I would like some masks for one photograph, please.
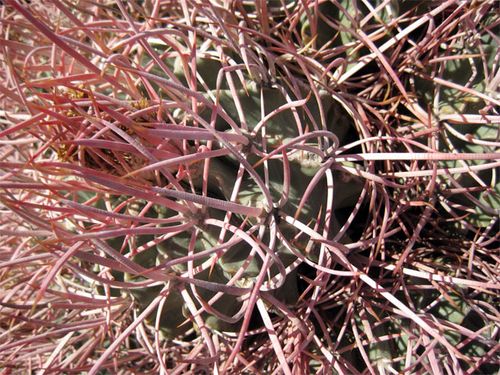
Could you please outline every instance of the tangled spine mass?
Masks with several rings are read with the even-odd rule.
[[[0,161],[0,327],[0,361],[15,369],[26,369],[25,360],[36,356],[36,369],[65,372],[132,371],[205,371],[271,373],[279,369],[287,373],[437,372],[442,367],[453,373],[496,370],[498,331],[493,292],[498,288],[494,252],[499,205],[498,162],[498,63],[493,2],[433,2],[269,1],[185,1],[175,1],[50,3],[7,1],[1,12]]]

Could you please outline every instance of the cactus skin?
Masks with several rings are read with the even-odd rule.
[[[284,182],[283,167],[288,168],[292,183],[289,188],[289,194],[280,209],[285,214],[296,217],[302,222],[312,226],[316,225],[323,226],[322,218],[327,210],[332,210],[333,214],[330,236],[334,237],[342,224],[334,214],[340,209],[352,210],[358,199],[364,184],[360,178],[339,171],[334,176],[335,195],[333,207],[327,207],[327,192],[326,181],[324,176],[312,192],[311,196],[299,210],[300,202],[313,178],[324,164],[316,154],[300,150],[289,156],[288,166],[280,159],[269,160],[266,164],[269,191],[276,206],[282,194]],[[245,83],[246,89],[239,90],[236,101],[227,90],[222,92],[219,97],[221,105],[234,122],[238,122],[237,104],[242,106],[249,133],[259,122],[261,117],[287,104],[279,89],[262,87],[250,81]],[[251,285],[256,279],[262,266],[262,258],[251,254],[252,246],[240,237],[238,243],[226,249],[211,268],[197,273],[195,277],[202,280],[226,285],[239,270],[245,269],[236,282],[242,285]],[[233,156],[210,159],[207,187],[208,196],[219,199],[230,200],[236,183],[238,163]],[[189,230],[163,241],[145,254],[140,253],[132,259],[143,267],[158,266],[168,261],[187,255],[191,235]],[[236,322],[232,317],[240,311],[242,303],[229,296],[225,295],[210,306],[218,312],[214,314],[207,312],[202,314],[205,324],[212,330],[236,332],[241,328],[242,315]],[[169,309],[163,312],[160,327],[166,337],[174,338],[192,328],[199,329],[193,322],[185,322],[188,318],[186,308],[179,293],[171,293],[168,300]],[[266,135],[265,144],[270,150],[298,137],[297,128],[293,126],[294,116],[291,110],[286,110],[271,118],[265,125]],[[258,207],[264,200],[264,195],[251,176],[245,175],[235,201],[243,206]],[[280,287],[272,292],[285,304],[292,306],[298,301],[298,275],[293,266]],[[221,229],[199,224],[193,254],[209,250],[217,245]],[[337,118],[347,119],[334,112],[334,108],[342,110],[323,92],[321,105],[328,114],[328,126],[334,135],[338,128],[339,136],[347,134],[353,123],[334,123]],[[188,189],[192,186],[197,193],[203,189],[202,162],[190,167],[189,181],[183,182]],[[131,293],[140,308],[147,307],[158,292],[158,286],[136,290]],[[275,251],[284,267],[290,267],[297,257],[278,241]],[[313,244],[300,240],[293,243],[296,251],[316,261],[318,254],[308,248]],[[233,215],[230,223],[246,231],[263,219],[248,219],[249,223],[244,225],[244,215]],[[289,241],[299,234],[298,230],[282,220],[277,227]],[[202,81],[207,82],[214,72],[203,65],[213,66],[214,62],[196,61],[203,66],[197,71]],[[199,288],[195,298],[207,302],[216,294]],[[203,210],[205,217],[213,217],[224,220],[224,213],[213,209]],[[244,157],[252,164],[258,163],[262,157],[250,150]],[[219,131],[230,131],[230,125],[219,117],[215,126]],[[309,104],[310,110],[316,117],[312,121],[321,124],[317,104]],[[266,244],[271,237],[268,228],[260,236]],[[255,169],[261,178],[265,179],[264,164]],[[210,259],[206,256],[194,263],[195,267]],[[186,267],[176,266],[175,272],[187,272]],[[260,149],[258,137],[251,142]],[[271,272],[271,277],[278,276],[276,269]],[[320,144],[308,143],[314,147],[322,148]],[[259,97],[262,89],[263,100]],[[154,317],[150,317],[150,322],[154,322]],[[266,113],[261,114],[262,106]],[[179,67],[177,73],[181,79]]]

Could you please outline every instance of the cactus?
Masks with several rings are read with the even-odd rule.
[[[494,290],[499,289],[494,250],[499,204],[498,165],[498,66],[494,2],[294,1],[107,1],[46,4],[8,0],[1,10],[0,158],[0,327],[0,361],[8,371],[111,373],[393,373],[496,372],[498,334]]]

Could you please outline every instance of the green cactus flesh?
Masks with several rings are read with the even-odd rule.
[[[340,210],[354,207],[363,187],[362,179],[340,171],[334,171],[334,187],[333,207],[327,207],[327,180],[323,174],[309,196],[301,205],[301,201],[310,183],[320,171],[323,163],[319,156],[308,151],[297,150],[289,154],[288,166],[290,181],[289,192],[281,209],[285,214],[296,218],[307,225],[321,231],[325,224],[325,211],[331,211],[329,236],[334,236],[343,223],[336,213]],[[268,152],[299,135],[296,117],[311,130],[317,127],[333,131],[342,143],[353,127],[352,121],[338,103],[327,93],[321,91],[320,99],[325,121],[321,121],[320,111],[316,99],[310,98],[307,103],[307,111],[301,108],[284,110],[269,119],[265,124],[265,140],[259,131],[250,143],[259,150],[265,142]],[[212,262],[213,253],[193,262],[193,267],[205,267],[194,274],[196,279],[227,285],[232,278],[240,272],[235,285],[249,287],[255,281],[262,265],[262,258],[252,251],[252,244],[234,234],[231,239],[232,243],[207,268],[207,262]],[[269,89],[248,81],[245,88],[237,89],[237,98],[245,114],[246,134],[251,133],[262,117],[288,103],[285,94],[289,96],[288,101],[299,99],[279,85]],[[150,247],[137,253],[138,246],[154,238],[143,238],[123,249],[123,241],[107,241],[116,249],[129,254],[134,262],[146,268],[159,267],[173,260],[187,256],[192,231],[188,231],[160,240],[154,247]],[[196,299],[205,301],[212,311],[201,313],[204,322],[209,328],[224,331],[238,331],[242,320],[234,318],[242,309],[242,302],[236,297],[223,294],[212,300],[217,293],[201,288],[196,288]],[[230,201],[236,182],[239,162],[232,155],[209,159],[207,189],[209,197]],[[198,327],[187,309],[180,291],[172,287],[161,312],[160,326],[163,336],[172,338]],[[291,266],[298,257],[286,247],[292,246],[293,250],[313,260],[317,260],[317,247],[295,227],[281,220],[277,228],[289,244],[278,241],[274,251],[285,268]],[[274,203],[280,201],[284,188],[284,164],[282,159],[270,159],[255,168],[262,180],[266,181]],[[230,239],[230,235],[221,236],[221,229],[200,222],[194,229],[197,233],[193,253],[207,251]],[[245,172],[242,178],[240,187],[235,202],[245,206],[262,207],[264,195],[252,176]],[[298,274],[292,266],[285,279],[273,292],[276,298],[287,304],[294,304],[298,298]],[[134,288],[129,291],[140,310],[144,309],[162,289],[160,285]],[[239,124],[240,120],[235,99],[230,90],[223,89],[215,93],[221,106],[233,121]],[[199,195],[203,187],[202,171],[205,162],[199,162],[190,166],[189,177],[181,182],[188,191],[193,189]],[[209,73],[218,66],[218,61],[200,58],[198,74],[209,87],[214,87],[215,83]],[[229,223],[246,232],[259,223],[257,218],[246,218],[242,215],[233,214]],[[169,217],[176,213],[154,204],[145,215],[155,217]],[[199,215],[224,220],[225,212],[202,206]],[[137,214],[145,207],[146,201],[137,201],[126,208],[130,214]],[[219,116],[214,126],[220,131],[232,131],[231,126]],[[168,271],[183,275],[187,272],[186,262],[174,265]],[[260,162],[259,155],[250,151],[244,156],[251,165]],[[269,277],[281,279],[279,267],[271,266]],[[131,274],[116,277],[129,282],[144,280]],[[185,67],[175,62],[175,72],[180,78],[184,76]],[[269,243],[270,234],[267,228],[261,238],[263,244]],[[202,111],[201,115],[208,123],[212,111]],[[156,313],[146,320],[155,325]],[[194,301],[193,290],[187,289]],[[316,138],[312,145],[320,147]]]

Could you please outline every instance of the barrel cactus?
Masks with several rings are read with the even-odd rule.
[[[498,321],[493,292],[498,286],[493,246],[497,237],[499,191],[495,168],[499,166],[495,87],[487,81],[498,76],[492,2],[465,3],[332,1],[120,1],[28,3],[10,0],[2,8],[0,111],[0,195],[2,252],[0,258],[0,359],[7,371],[53,373],[381,373],[495,371],[497,362]],[[425,33],[424,27],[438,27],[434,39]],[[477,25],[473,36],[462,30]],[[453,77],[463,71],[473,78]],[[447,53],[460,50],[458,59]]]

